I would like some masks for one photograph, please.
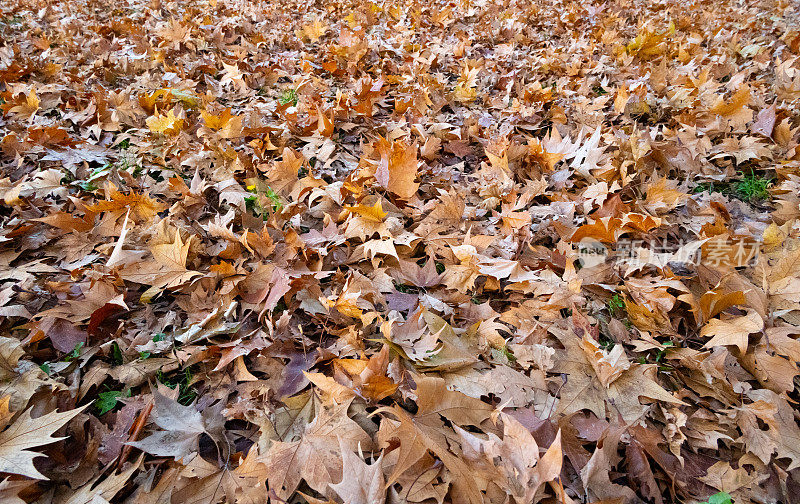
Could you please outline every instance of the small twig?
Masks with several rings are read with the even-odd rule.
[[[153,408],[154,403],[151,399],[144,408],[130,429],[129,434],[128,443],[136,441],[143,427]],[[128,457],[133,447],[129,444],[123,445],[118,464],[118,468],[121,468]]]

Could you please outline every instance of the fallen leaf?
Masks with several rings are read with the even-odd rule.
[[[55,438],[51,436],[71,420],[86,409],[86,406],[61,413],[54,411],[32,419],[30,409],[25,410],[17,419],[0,433],[0,472],[20,475],[30,478],[46,480],[49,479],[39,472],[33,465],[33,459],[42,455],[29,449],[49,444],[64,438],[60,437]]]

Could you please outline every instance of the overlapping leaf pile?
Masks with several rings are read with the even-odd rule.
[[[582,1],[338,2],[185,1],[11,0],[0,5],[0,127],[2,131],[0,337],[0,501],[70,503],[478,503],[697,502],[724,491],[737,503],[790,503],[800,495],[800,429],[797,410],[800,351],[800,26],[793,1]]]

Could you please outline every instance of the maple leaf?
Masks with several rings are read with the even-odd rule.
[[[6,103],[5,102],[0,106],[6,114],[15,114],[22,119],[32,120],[35,113],[39,110],[41,102],[36,93],[35,87],[32,87],[26,95],[21,95],[23,99],[21,100],[13,98]]]
[[[218,132],[221,138],[231,139],[240,137],[243,129],[242,122],[242,116],[232,115],[230,106],[218,115],[214,115],[204,110],[200,113],[208,128]]]
[[[356,451],[360,445],[367,449],[372,446],[372,440],[361,427],[347,416],[348,402],[321,411],[311,423],[307,424],[300,439],[295,441],[275,441],[267,452],[265,461],[270,488],[274,489],[279,498],[286,499],[295,491],[301,480],[305,480],[311,488],[324,493],[330,484],[342,480],[342,455],[340,451],[344,446],[350,451]]]
[[[589,238],[597,240],[604,243],[612,243],[616,242],[617,238],[620,233],[619,228],[621,224],[621,219],[608,216],[597,219],[590,223],[583,225],[576,230],[570,238],[573,243]]]
[[[630,368],[630,363],[627,359],[622,345],[616,345],[609,351],[601,349],[598,342],[594,340],[591,336],[586,334],[579,344],[586,354],[587,359],[594,369],[598,379],[605,387],[609,387],[611,383],[622,375],[626,370]]]
[[[647,26],[643,26],[635,39],[628,43],[625,48],[628,54],[633,54],[646,61],[664,53],[666,49],[665,40],[668,32],[658,33]]]
[[[503,425],[503,435],[502,439],[492,433],[488,433],[488,439],[484,440],[460,428],[456,427],[458,433],[464,441],[464,454],[467,459],[479,460],[488,467],[492,467],[499,463],[497,468],[505,481],[497,481],[519,503],[534,502],[541,485],[558,477],[561,473],[563,458],[561,443],[561,432],[559,431],[543,456],[540,457],[538,445],[528,429],[510,415],[501,412],[499,416]]]
[[[461,103],[469,103],[473,101],[477,98],[477,81],[476,83],[479,68],[470,66],[466,64],[462,67],[458,81],[453,93],[454,98]]]
[[[750,487],[751,485],[760,483],[769,476],[756,473],[752,474],[748,474],[747,470],[741,467],[737,469],[733,469],[729,462],[719,461],[709,468],[705,476],[701,477],[700,480],[712,487],[723,492],[732,493],[743,487]]]
[[[606,381],[617,376],[604,387],[594,368],[603,370],[604,366],[600,362],[593,363],[588,359],[597,359],[597,352],[588,355],[581,347],[582,340],[578,339],[575,335],[559,331],[555,334],[567,348],[556,361],[553,370],[567,375],[566,382],[561,391],[561,397],[558,404],[558,413],[568,415],[582,409],[589,409],[601,418],[606,418],[606,407],[614,417],[621,416],[625,422],[630,423],[639,419],[649,408],[641,403],[639,398],[643,397],[676,404],[683,404],[660,386],[655,379],[657,366],[642,364],[631,365],[619,374],[612,366],[610,374],[605,376]],[[612,356],[611,361],[619,360]]]
[[[393,240],[385,240],[372,240],[368,241],[363,244],[363,252],[373,263],[378,255],[395,257],[394,258],[400,260]]]
[[[319,19],[315,19],[314,21],[303,26],[300,30],[296,30],[295,33],[298,38],[309,41],[311,43],[315,43],[319,41],[319,39],[327,33],[328,27]]]
[[[347,210],[358,215],[371,222],[381,223],[388,214],[383,210],[381,200],[379,199],[371,206],[361,205],[346,207]]]
[[[492,409],[489,405],[478,400],[469,397],[461,393],[448,390],[444,380],[432,377],[426,377],[417,381],[418,409],[415,419],[420,419],[430,416],[440,415],[459,425],[480,425],[489,415]]]
[[[748,398],[754,402],[739,408],[742,428],[742,435],[738,441],[744,442],[748,451],[765,461],[770,459],[774,452],[779,458],[790,459],[789,470],[800,467],[800,428],[795,421],[792,407],[787,401],[771,390],[763,389],[756,389],[747,393]],[[764,429],[760,426],[757,420],[761,420],[768,428]]]
[[[132,213],[131,217],[138,222],[148,222],[153,220],[157,213],[165,209],[164,205],[158,201],[151,198],[146,194],[132,191],[126,194],[121,192],[112,184],[108,184],[106,188],[107,199],[86,207],[87,211],[93,214],[99,214],[105,212],[110,212],[118,218],[125,214],[129,209]]]
[[[357,302],[361,297],[361,291],[355,291],[344,289],[335,301],[326,303],[331,307],[336,309],[340,313],[346,316],[354,318],[360,318],[363,313],[362,309],[358,306]]]
[[[389,361],[389,346],[387,345],[370,359],[334,359],[335,375],[338,381],[351,387],[363,397],[370,400],[379,401],[393,394],[398,386],[386,374]],[[347,376],[340,376],[342,374]]]
[[[603,499],[620,499],[624,502],[633,502],[637,500],[636,495],[631,488],[611,482],[610,472],[613,461],[617,460],[616,452],[618,448],[620,438],[625,426],[610,426],[602,435],[597,447],[589,460],[580,471],[580,477],[585,487],[592,497]]]
[[[155,115],[146,118],[146,124],[150,130],[156,133],[161,133],[167,135],[176,135],[184,126],[184,119],[177,117],[172,109],[165,114],[160,114],[157,110]]]
[[[396,441],[399,445],[399,451],[393,473],[387,478],[391,484],[402,474],[417,463],[429,450],[436,455],[453,475],[452,489],[454,499],[471,504],[481,504],[483,500],[477,475],[461,458],[450,451],[446,437],[441,430],[441,422],[436,416],[432,416],[436,411],[428,411],[420,418],[411,416],[402,409],[396,406],[391,408],[386,407],[377,410],[395,417],[399,420],[393,423],[386,420],[382,421],[379,439],[381,446],[385,447]]]
[[[750,88],[747,86],[741,86],[727,103],[722,97],[719,97],[716,104],[711,109],[712,112],[726,117],[734,115],[749,103],[751,95]]]
[[[415,361],[423,362],[432,356],[441,349],[438,336],[435,332],[428,330],[428,326],[423,316],[423,309],[419,308],[401,323],[396,320],[391,320],[382,325],[381,330],[390,344],[399,346],[401,351],[409,358]]]
[[[159,482],[159,499],[145,500],[146,504],[158,504],[171,497],[170,502],[177,504],[199,504],[213,502],[239,502],[249,504],[266,504],[268,496],[265,487],[266,475],[264,465],[260,460],[257,449],[254,445],[248,450],[247,454],[235,468],[217,466],[198,456],[193,456],[186,464],[183,474],[174,477],[169,473],[165,483],[163,478]]]
[[[215,418],[215,413],[212,408],[203,414],[195,409],[194,405],[184,406],[163,394],[157,389],[153,389],[153,421],[161,430],[153,433],[141,440],[130,442],[130,445],[157,456],[168,456],[178,459],[186,457],[198,450],[198,438],[203,434],[208,434],[214,439],[219,439],[223,421],[220,417]]]
[[[222,65],[224,69],[224,73],[219,83],[223,86],[231,85],[237,90],[241,91],[247,88],[247,84],[244,80],[244,75],[237,64],[230,64],[223,62]]]
[[[375,143],[375,149],[381,157],[375,172],[375,177],[378,184],[403,199],[409,199],[415,194],[419,186],[415,181],[417,174],[417,149],[415,145],[410,145],[401,140],[391,141],[381,138]]]
[[[734,345],[738,347],[742,355],[746,353],[748,346],[748,339],[750,334],[760,332],[764,326],[764,322],[760,315],[753,310],[749,310],[747,314],[742,316],[729,318],[724,320],[718,319],[712,319],[703,327],[700,333],[700,337],[711,337],[711,340],[707,341],[704,346],[709,347],[727,345]]]
[[[290,194],[295,186],[299,181],[298,176],[298,172],[305,161],[302,155],[287,147],[283,151],[281,160],[275,163],[268,173],[267,176],[271,189],[277,193],[286,194]]]
[[[145,263],[136,262],[132,264],[127,264],[119,271],[122,278],[139,283],[151,285],[152,289],[159,290],[175,287],[190,281],[201,274],[200,272],[188,270],[186,264],[192,237],[184,244],[180,236],[180,232],[176,230],[174,241],[151,246],[151,251],[154,261]]]
[[[601,129],[599,125],[588,140],[577,150],[568,157],[574,158],[570,166],[585,178],[591,180],[595,180],[591,173],[594,169],[598,168],[597,162],[600,160],[605,148],[598,147],[601,136]]]
[[[38,468],[54,480],[43,489],[20,474],[0,482],[0,501],[52,500],[54,504],[188,504],[292,502],[524,503],[571,502],[792,501],[800,435],[793,401],[800,370],[800,265],[797,101],[800,97],[800,33],[787,27],[785,1],[767,15],[758,2],[704,2],[702,13],[656,3],[540,2],[530,6],[493,0],[420,5],[315,2],[240,9],[211,0],[198,11],[176,2],[149,0],[147,11],[68,1],[41,6],[30,0],[0,4],[0,30],[11,43],[0,48],[1,245],[0,319],[9,330],[0,337],[0,436],[30,414],[131,394],[87,411],[89,431],[71,430],[63,451]],[[144,386],[154,380],[175,386],[167,404]],[[747,196],[751,186],[770,186],[761,199]],[[197,395],[197,408],[175,398]],[[73,18],[92,28],[76,33]]]
[[[528,155],[544,169],[548,171],[552,171],[557,163],[563,159],[564,155],[558,152],[548,152],[540,140],[533,138],[528,141]]]
[[[398,276],[414,285],[418,287],[432,287],[440,284],[443,275],[436,271],[435,261],[429,258],[421,268],[416,262],[408,261],[398,257],[400,267],[396,270]]]
[[[329,485],[339,496],[345,504],[383,504],[385,500],[386,488],[384,484],[384,477],[382,468],[383,454],[373,464],[366,464],[363,459],[350,450],[346,442],[340,439],[340,450],[342,454],[342,464],[343,470],[341,482]]]
[[[0,336],[0,381],[5,382],[14,378],[17,374],[16,369],[19,361],[25,354],[24,348],[19,340],[2,336]]]
[[[110,501],[129,481],[132,475],[140,469],[143,457],[140,457],[136,462],[131,464],[124,470],[118,473],[112,474],[100,481],[101,476],[94,478],[76,490],[65,499],[58,501],[58,504],[96,504],[99,502],[104,503]]]
[[[17,420],[0,433],[0,472],[16,474],[35,479],[48,479],[33,466],[33,459],[42,455],[29,449],[59,441],[65,437],[53,438],[53,434],[88,407],[89,405],[60,413],[55,411],[36,418],[31,418],[31,409],[25,410]]]
[[[434,336],[425,339],[425,343],[431,343],[435,340],[441,341],[441,347],[434,352],[427,354],[425,359],[417,364],[429,371],[453,371],[471,365],[477,361],[474,353],[467,343],[456,335],[453,327],[440,317],[427,310],[423,310],[422,314],[428,329]]]
[[[646,198],[643,206],[650,212],[658,214],[672,210],[678,206],[685,203],[689,196],[688,194],[677,189],[677,183],[669,180],[665,177],[649,184],[646,189]]]
[[[382,237],[390,238],[392,235],[385,221],[388,213],[383,210],[383,204],[379,198],[374,204],[370,206],[363,204],[345,207],[346,212],[350,215],[345,228],[344,233],[346,238],[358,237],[363,241],[377,233]]]
[[[397,418],[398,422],[382,423],[378,438],[381,446],[387,446],[395,438],[399,443],[399,451],[392,474],[388,478],[389,483],[393,482],[418,462],[428,450],[434,453],[455,476],[454,489],[456,493],[464,502],[477,503],[482,501],[478,485],[469,474],[469,467],[449,450],[445,435],[441,429],[443,417],[458,425],[479,425],[490,416],[492,409],[489,405],[460,393],[447,390],[444,379],[427,377],[417,381],[418,410],[416,415],[411,417],[402,409],[395,407],[384,407],[379,410]]]

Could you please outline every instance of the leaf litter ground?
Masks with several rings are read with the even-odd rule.
[[[74,0],[47,3],[11,0],[0,5],[0,262],[4,273],[0,282],[0,501],[12,503],[490,503],[792,503],[800,496],[800,433],[797,390],[800,356],[800,34],[797,6],[788,1],[635,1],[321,2]]]

